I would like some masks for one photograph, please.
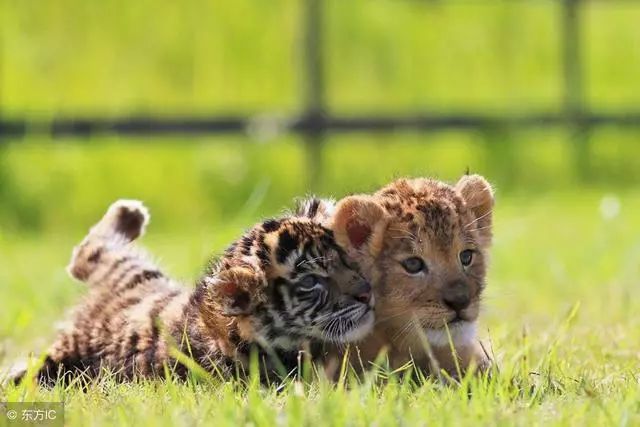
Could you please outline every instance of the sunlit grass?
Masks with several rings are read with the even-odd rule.
[[[553,193],[540,196],[501,196],[496,207],[496,237],[481,336],[491,341],[497,367],[490,378],[466,377],[460,385],[444,385],[432,380],[417,384],[389,376],[387,372],[374,372],[356,382],[334,385],[322,380],[287,382],[282,389],[258,386],[256,382],[207,382],[147,381],[119,385],[107,377],[86,389],[57,387],[51,390],[35,388],[4,388],[0,397],[9,400],[61,400],[66,402],[68,425],[234,425],[395,425],[477,425],[481,423],[531,425],[634,425],[640,422],[640,355],[637,344],[640,340],[640,289],[637,282],[640,275],[640,218],[636,215],[640,202],[637,192],[610,194],[603,200],[604,193],[592,191]],[[5,363],[26,355],[29,350],[43,350],[53,337],[53,323],[83,292],[82,286],[72,282],[63,271],[72,244],[80,237],[87,225],[82,223],[74,235],[47,234],[29,237],[6,235],[0,245],[4,268],[0,272],[1,330]],[[162,260],[168,271],[191,282],[211,250],[222,248],[237,231],[232,227],[210,225],[216,232],[184,233],[180,222],[170,222],[160,231],[154,231],[153,222],[143,243]]]

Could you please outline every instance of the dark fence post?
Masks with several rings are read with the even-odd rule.
[[[562,49],[562,57],[564,92],[564,110],[573,147],[575,165],[579,178],[584,181],[588,180],[590,171],[589,152],[589,128],[585,121],[585,104],[583,88],[583,78],[581,54],[581,0],[564,0],[562,7]]]
[[[306,125],[304,133],[307,170],[310,190],[315,190],[320,179],[322,164],[322,147],[325,137],[324,74],[324,69],[322,41],[322,27],[323,23],[322,14],[322,0],[304,0],[304,55],[303,74],[305,89],[305,107],[303,121]]]

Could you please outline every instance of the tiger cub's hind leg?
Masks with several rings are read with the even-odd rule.
[[[142,235],[149,221],[149,214],[147,209],[140,201],[132,200],[118,200],[110,206],[103,218],[91,228],[88,234],[79,245],[74,248],[71,260],[67,268],[70,275],[80,281],[92,284],[106,284],[109,277],[113,278],[114,274],[123,269],[131,269],[135,267],[144,268],[149,263],[141,252],[131,247],[130,243]]]

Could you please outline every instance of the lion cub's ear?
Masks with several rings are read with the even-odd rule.
[[[488,181],[479,175],[466,175],[459,180],[455,187],[465,201],[467,206],[473,213],[475,218],[473,222],[468,225],[469,229],[477,229],[479,233],[481,240],[480,244],[484,246],[490,245],[492,236],[492,211],[494,203],[494,193],[492,188]]]
[[[384,209],[370,196],[357,195],[347,197],[341,200],[337,205],[329,227],[333,230],[337,243],[347,250],[351,255],[357,257],[367,253],[375,257],[380,252],[387,221],[387,215]]]

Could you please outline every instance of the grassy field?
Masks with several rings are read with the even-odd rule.
[[[48,390],[2,389],[1,400],[61,400],[67,403],[67,425],[319,425],[476,425],[480,423],[531,425],[637,425],[640,421],[640,334],[640,287],[637,282],[640,275],[640,191],[632,189],[612,193],[594,189],[548,191],[535,195],[500,192],[498,187],[495,246],[481,334],[492,341],[500,370],[489,382],[468,378],[461,387],[444,387],[431,381],[417,388],[394,379],[384,386],[370,378],[349,388],[334,387],[322,382],[289,384],[284,391],[236,384],[188,384],[156,382],[119,385],[105,381],[84,392],[76,388]],[[70,280],[63,271],[71,247],[84,233],[91,220],[65,200],[69,213],[63,233],[55,226],[38,233],[5,232],[0,239],[0,284],[0,337],[4,362],[9,362],[34,349],[43,349],[52,338],[54,322],[62,317],[65,309],[82,295],[83,288]],[[181,220],[151,200],[152,223],[144,243],[158,257],[169,272],[190,282],[198,273],[208,255],[223,246],[261,214],[249,210],[235,222],[207,221],[197,212],[180,212]]]

